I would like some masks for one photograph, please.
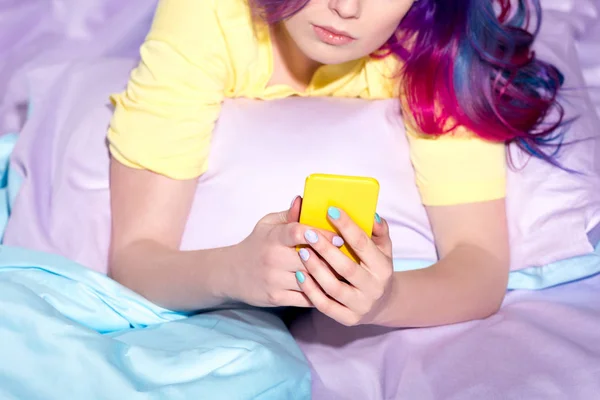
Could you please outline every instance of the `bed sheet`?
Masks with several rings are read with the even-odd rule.
[[[508,294],[502,309],[498,314],[485,320],[449,326],[424,329],[390,330],[374,327],[345,328],[317,313],[309,314],[296,321],[291,330],[309,360],[313,373],[313,399],[355,400],[408,399],[431,400],[565,400],[592,400],[600,397],[600,275],[589,279],[541,291],[513,291]]]

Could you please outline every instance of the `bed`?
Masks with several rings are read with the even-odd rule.
[[[534,269],[511,275],[511,289],[500,312],[485,320],[437,328],[394,330],[372,327],[345,328],[317,313],[302,314],[287,327],[273,311],[244,308],[212,310],[194,316],[162,309],[106,277],[96,266],[105,263],[107,234],[106,177],[99,169],[83,167],[84,163],[103,165],[106,155],[101,151],[87,153],[80,159],[64,157],[61,149],[79,146],[102,148],[102,136],[51,136],[66,126],[79,127],[72,132],[84,132],[92,119],[106,118],[110,111],[105,107],[85,108],[85,104],[105,104],[107,91],[118,90],[136,59],[138,47],[147,31],[155,4],[154,0],[52,0],[7,0],[0,5],[0,238],[0,259],[0,399],[8,399],[302,399],[558,399],[600,399],[600,253],[597,246],[600,238],[597,221],[590,216],[584,235],[588,248],[561,256],[559,260],[538,260],[548,273],[568,268],[588,271],[580,279],[546,288]],[[600,112],[600,72],[600,0],[546,1],[541,2],[551,24],[546,26],[547,42],[563,50],[582,82],[589,86],[584,101],[590,112],[588,125],[598,127]],[[90,91],[82,89],[91,76],[98,76],[103,90]],[[253,108],[230,106],[229,116]],[[56,212],[57,203],[68,204],[69,214]],[[70,97],[71,103],[51,100]],[[600,208],[591,202],[584,207]]]

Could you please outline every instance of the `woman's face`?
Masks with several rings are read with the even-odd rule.
[[[310,59],[322,64],[337,64],[361,58],[370,54],[380,48],[395,32],[400,22],[412,5],[415,0],[310,0],[308,4],[296,14],[284,22],[285,29],[303,53]]]

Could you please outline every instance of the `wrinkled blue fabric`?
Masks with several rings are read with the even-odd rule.
[[[7,224],[11,206],[17,192],[19,184],[16,174],[9,167],[10,156],[18,138],[17,134],[12,133],[10,134],[0,135],[0,243],[1,243],[6,224]]]
[[[61,257],[0,245],[0,399],[128,399],[310,399],[310,372],[305,358],[281,320],[271,313],[254,309],[219,310],[192,316],[177,313],[160,308],[108,278]]]

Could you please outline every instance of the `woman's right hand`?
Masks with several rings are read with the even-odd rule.
[[[225,273],[226,297],[257,307],[276,307],[281,306],[314,307],[308,299],[300,290],[295,275],[297,271],[307,272],[296,250],[296,245],[307,245],[304,235],[309,228],[298,223],[302,198],[298,197],[293,201],[289,210],[276,213],[268,214],[259,221],[250,235],[236,246],[235,253],[235,261]],[[332,241],[336,235],[331,232],[320,232]]]

